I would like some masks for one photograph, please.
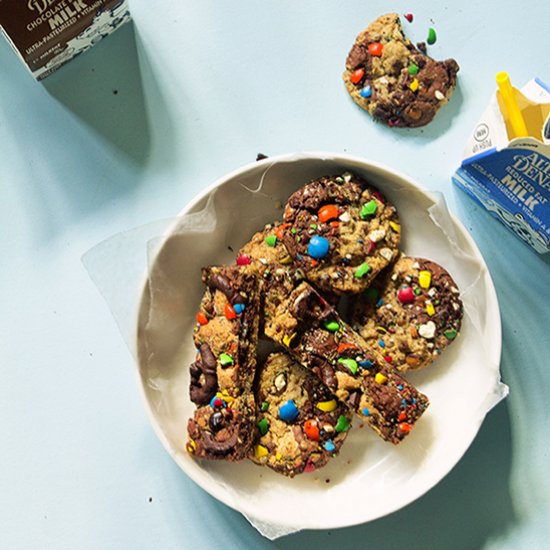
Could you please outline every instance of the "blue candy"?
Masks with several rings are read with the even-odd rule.
[[[335,446],[332,440],[329,440],[324,443],[324,449],[329,452],[334,452],[335,448]]]
[[[372,94],[372,90],[370,85],[367,85],[361,89],[360,94],[363,98],[369,98]]]
[[[361,367],[369,369],[370,368],[375,364],[370,360],[366,359],[367,360],[358,361],[358,363]]]
[[[237,303],[239,304],[234,304],[233,307],[234,311],[238,314],[240,314],[244,311],[245,307],[245,305],[243,304]]]
[[[279,418],[286,422],[293,422],[299,416],[299,411],[295,404],[293,400],[289,400],[279,407]]]
[[[328,253],[330,245],[328,239],[324,237],[317,235],[313,235],[310,240],[308,246],[308,255],[314,258],[319,259],[325,257]]]
[[[362,410],[363,415],[365,416],[369,416],[370,414],[370,412],[368,408],[366,407],[365,406]]]
[[[385,348],[385,343],[383,339],[379,339],[379,345],[381,348]]]

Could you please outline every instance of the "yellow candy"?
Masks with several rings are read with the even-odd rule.
[[[281,462],[282,461],[282,457],[281,453],[277,452],[275,457],[277,461]]]
[[[280,261],[281,264],[286,265],[291,264],[292,262],[292,258],[291,256],[287,256],[281,260]]]
[[[333,400],[321,402],[317,403],[316,407],[322,411],[325,412],[331,412],[335,410],[337,406],[336,400],[333,399]]]
[[[296,335],[296,333],[294,333],[290,335],[284,335],[283,338],[283,344],[287,347],[291,346],[290,345],[290,344]]]
[[[217,391],[216,396],[224,401],[229,404],[230,403],[234,401],[234,397],[230,396],[227,391],[228,390],[223,390],[222,392],[218,392]]]
[[[409,86],[412,91],[415,92],[418,90],[419,84],[418,80],[415,78],[410,84]]]
[[[390,226],[395,232],[400,233],[400,225],[392,221],[389,222]]]
[[[377,373],[375,376],[375,381],[380,384],[384,384],[387,380],[387,377],[384,375],[380,373]]]
[[[429,316],[433,316],[435,313],[435,309],[431,302],[427,302],[426,305],[426,311]]]
[[[426,289],[430,288],[431,282],[431,272],[427,271],[421,271],[419,272],[419,276],[418,278],[420,287]]]
[[[254,448],[254,454],[255,458],[259,459],[263,457],[268,455],[268,449],[264,446],[257,444]]]
[[[196,450],[196,442],[195,444],[194,440],[191,439],[188,441],[187,448],[188,452],[190,453],[194,453]]]

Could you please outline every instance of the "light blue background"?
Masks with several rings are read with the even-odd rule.
[[[506,69],[518,86],[535,75],[550,82],[550,5],[547,0],[452,3],[310,0],[220,1],[132,0],[133,22],[40,84],[33,81],[7,45],[0,40],[0,374],[0,547],[17,549],[224,548],[419,548],[544,547],[550,535],[545,522],[550,491],[548,432],[550,262],[538,256],[451,184],[450,175],[460,161],[463,145],[494,89],[494,73]],[[194,195],[223,174],[255,159],[258,152],[270,155],[307,150],[346,152],[378,161],[409,174],[429,189],[440,190],[478,244],[493,276],[503,314],[503,379],[510,387],[510,397],[491,412],[466,456],[438,486],[407,508],[370,524],[339,530],[297,533],[272,543],[260,536],[242,517],[205,494],[180,471],[153,434],[140,401],[133,360],[107,307],[82,266],[81,255],[112,234],[158,219],[174,216]],[[375,124],[348,98],[340,78],[346,55],[357,33],[378,15],[390,11],[415,13],[414,24],[403,23],[414,41],[423,40],[430,25],[438,31],[438,42],[428,50],[435,58],[455,57],[461,66],[459,85],[449,105],[424,129],[400,131]]]

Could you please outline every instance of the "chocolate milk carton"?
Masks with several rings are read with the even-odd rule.
[[[500,96],[494,95],[466,144],[462,163],[452,177],[454,183],[467,193],[535,250],[541,254],[550,252],[550,87],[536,77],[519,90],[515,90],[515,100],[526,126],[525,136],[515,138],[509,118],[503,112]]]
[[[22,60],[38,80],[43,79],[71,59],[87,49],[128,21],[130,17],[127,0],[0,0],[0,29]]]

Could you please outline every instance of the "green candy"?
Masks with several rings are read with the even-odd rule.
[[[269,422],[266,418],[262,418],[257,424],[258,427],[261,435],[265,435],[268,431],[270,426]]]
[[[457,335],[457,331],[453,329],[449,329],[449,330],[444,331],[444,335],[447,339],[452,340],[454,340],[455,339]]]
[[[415,288],[414,290],[414,294],[416,295],[420,295],[422,292],[423,291],[419,288]]]
[[[335,427],[335,431],[338,433],[348,431],[350,427],[349,421],[348,420],[344,415],[340,415],[337,421],[337,423]]]
[[[353,275],[357,278],[361,278],[365,276],[370,270],[371,269],[369,265],[365,262],[358,266]]]
[[[336,321],[328,321],[324,323],[324,328],[329,331],[331,332],[335,332],[339,330],[340,326],[338,322]]]
[[[292,229],[291,227],[291,234],[295,235],[297,233],[297,229],[293,227]]]
[[[363,205],[361,209],[360,216],[362,219],[366,219],[366,218],[375,214],[378,206],[376,201],[374,200],[370,200],[370,201]]]
[[[232,356],[224,352],[220,354],[219,358],[220,364],[221,362],[222,367],[224,367],[235,364],[233,359]]]
[[[267,402],[263,402],[261,405],[261,412],[266,412],[269,408],[269,403]]]
[[[436,41],[437,37],[436,35],[436,31],[432,28],[429,28],[428,33],[427,42],[429,45],[433,45]]]
[[[411,75],[415,75],[418,74],[419,70],[419,68],[416,64],[412,63],[411,64],[408,69],[408,73]]]
[[[310,224],[310,228],[313,230],[317,229],[317,224]]]
[[[339,358],[337,362],[343,365],[350,370],[350,372],[354,375],[357,373],[358,367],[357,361],[351,358]]]
[[[273,247],[275,246],[277,241],[277,237],[274,235],[268,235],[265,239],[265,241],[268,246]]]

